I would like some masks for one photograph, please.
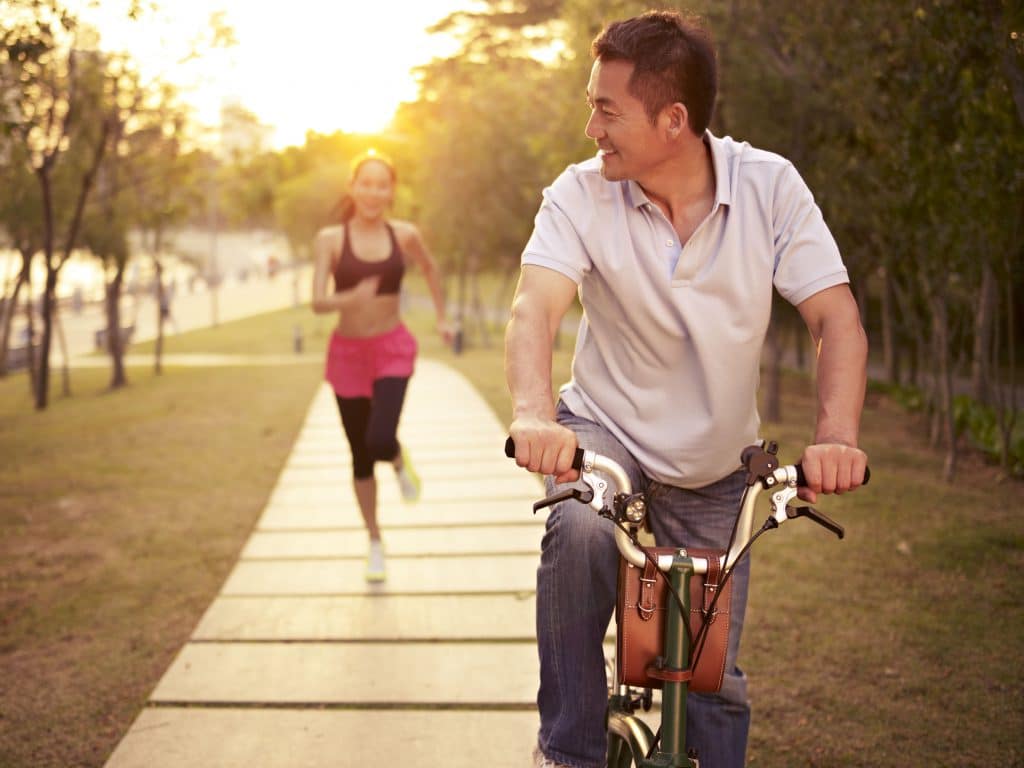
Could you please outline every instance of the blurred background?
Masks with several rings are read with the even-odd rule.
[[[292,279],[295,303],[306,286],[312,235],[332,217],[352,155],[373,146],[395,158],[401,182],[394,215],[418,222],[446,272],[448,297],[470,343],[491,337],[486,324],[501,321],[542,190],[566,165],[593,154],[583,132],[590,41],[607,20],[646,10],[647,4],[620,0],[432,0],[400,5],[295,0],[283,9],[242,2],[73,2],[4,0],[0,57],[0,244],[0,372],[37,362],[44,370],[55,343],[53,325],[96,306],[87,336],[106,348],[105,328],[135,329],[145,299],[157,308],[190,293],[209,292],[211,322],[218,322],[218,290],[247,280]],[[825,3],[808,0],[731,0],[688,4],[708,19],[720,47],[722,88],[712,129],[792,159],[814,192],[845,257],[873,348],[873,377],[923,402],[932,415],[935,442],[973,419],[1004,462],[1012,463],[1017,363],[1020,347],[1024,190],[1024,46],[1021,4],[1009,0]],[[769,343],[772,358],[806,366],[807,344],[791,307],[778,306]],[[48,377],[45,369],[37,385],[36,407],[46,407]],[[768,409],[773,408],[773,370],[768,369]]]

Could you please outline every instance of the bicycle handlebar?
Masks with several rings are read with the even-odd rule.
[[[584,456],[584,449],[576,447],[573,460],[572,468],[577,470],[581,469]],[[515,445],[512,437],[507,437],[504,448],[505,454],[507,458],[515,458]]]
[[[754,533],[754,509],[761,490],[772,489],[772,514],[766,524],[776,526],[788,519],[800,516],[806,517],[829,530],[842,539],[845,533],[841,526],[811,507],[789,507],[788,502],[797,496],[796,487],[806,485],[801,464],[778,466],[774,463],[774,447],[770,447],[766,454],[761,446],[752,446],[743,452],[742,460],[748,471],[747,488],[743,496],[735,536],[721,566],[723,572],[731,570],[743,555]],[[534,511],[569,498],[576,498],[600,512],[605,510],[604,493],[607,489],[607,482],[593,475],[593,471],[602,471],[612,479],[616,498],[632,495],[632,484],[624,468],[612,459],[588,450],[577,448],[573,460],[573,468],[581,471],[581,479],[593,492],[588,500],[578,489],[568,489],[534,504]],[[615,525],[615,537],[617,546],[624,559],[642,569],[649,558],[634,541],[623,526]],[[657,559],[658,568],[663,571],[671,570],[673,555],[659,555]],[[694,573],[707,573],[708,561],[702,558],[693,558]],[[505,455],[514,459],[516,449],[510,436],[505,442]],[[758,466],[758,472],[752,472],[752,456],[759,453],[764,460]],[[870,470],[865,468],[863,485],[870,480]]]

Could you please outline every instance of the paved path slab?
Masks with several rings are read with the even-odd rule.
[[[535,596],[533,590],[517,594],[489,595],[374,595],[271,597],[218,597],[207,611],[193,634],[193,640],[220,641],[275,641],[308,640],[340,641],[403,640],[421,641],[500,640],[532,641],[535,636]]]
[[[319,390],[267,506],[222,589],[150,697],[149,703],[111,758],[111,768],[177,768],[183,766],[323,766],[389,764],[416,766],[519,766],[527,764],[536,736],[535,574],[546,511],[532,515],[532,503],[544,493],[540,482],[503,458],[504,429],[466,380],[446,366],[421,360],[409,390],[399,434],[423,481],[422,501],[414,505],[401,504],[391,467],[378,464],[379,515],[388,555],[388,579],[381,585],[368,585],[363,576],[366,535],[351,489],[351,460],[330,389]]]
[[[217,768],[329,768],[388,765],[421,768],[520,768],[529,764],[537,727],[535,712],[510,711],[392,710],[273,709],[235,708],[216,709],[159,707],[146,709],[108,762],[108,768],[158,768],[162,766],[187,766]]]
[[[245,560],[239,562],[223,587],[222,594],[229,595],[405,594],[515,593],[535,589],[536,554],[506,556],[486,555],[450,557],[420,557],[388,558],[387,581],[382,584],[368,584],[364,577],[364,561],[349,559],[318,559],[281,561]]]
[[[390,557],[463,555],[487,553],[502,554],[539,554],[543,530],[540,525],[527,523],[518,525],[496,525],[476,528],[456,527],[414,528],[399,528],[387,529],[387,552]],[[364,558],[368,539],[364,531],[352,529],[327,531],[258,530],[252,535],[242,553],[242,559],[248,560],[305,558]]]
[[[379,511],[378,519],[385,531],[389,528],[450,526],[467,527],[514,524],[546,519],[546,509],[533,515],[531,504],[540,492],[538,488],[538,493],[528,497],[482,501],[467,499],[438,502],[423,501],[413,506],[393,505]],[[268,506],[258,523],[258,530],[299,530],[364,529],[362,519],[351,499],[343,506],[325,506],[313,503],[284,505],[276,504]]]
[[[532,642],[474,643],[459,644],[391,642],[355,643],[292,642],[288,643],[192,643],[185,646],[152,694],[151,701],[182,703],[202,702],[267,704],[298,703],[312,706],[329,704],[366,705],[470,706],[480,708],[515,705],[529,709],[535,702],[537,685],[536,648]]]

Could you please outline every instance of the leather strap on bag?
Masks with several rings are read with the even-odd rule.
[[[721,574],[720,563],[723,553],[719,551],[690,549],[691,556],[709,559],[711,565],[709,574],[693,576],[690,581],[690,610],[689,623],[692,637],[696,642],[691,654],[697,661],[695,669],[685,670],[672,669],[665,666],[664,649],[665,618],[669,602],[675,603],[665,580],[649,557],[642,570],[620,559],[619,580],[619,599],[616,610],[618,626],[617,653],[623,682],[635,686],[661,688],[664,682],[689,682],[691,692],[714,692],[719,690],[724,675],[731,607],[731,582],[727,582],[713,612],[709,612]],[[647,548],[655,558],[660,554],[674,554],[677,548]],[[707,629],[701,631],[706,617]]]
[[[647,559],[640,580],[640,594],[637,607],[642,621],[650,621],[654,615],[656,604],[656,593],[657,581],[660,577],[656,565],[651,559]]]

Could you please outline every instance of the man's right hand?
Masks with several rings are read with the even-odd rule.
[[[512,423],[508,431],[515,445],[515,456],[517,464],[533,472],[538,472],[545,475],[553,475],[556,483],[574,482],[579,476],[579,472],[571,466],[578,444],[575,432],[552,420],[535,417],[518,417]]]

